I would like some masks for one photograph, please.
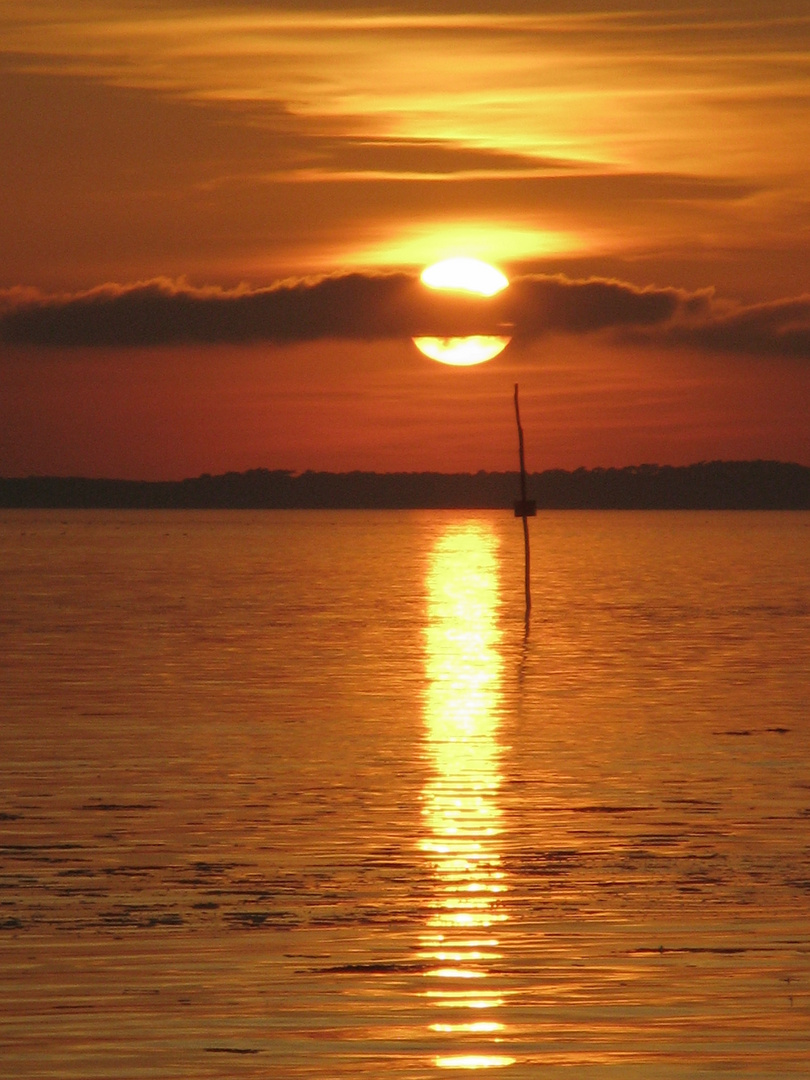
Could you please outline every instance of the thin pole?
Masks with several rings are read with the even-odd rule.
[[[530,576],[530,554],[529,535],[527,515],[528,509],[526,489],[526,480],[523,433],[520,419],[518,391],[518,383],[514,384],[514,402],[519,445],[521,499],[521,513],[523,529],[525,561],[525,605],[526,619],[528,619],[531,609]]]

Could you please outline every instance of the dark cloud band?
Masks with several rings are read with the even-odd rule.
[[[655,334],[636,329],[631,334],[638,340],[649,340],[655,343],[673,346],[689,346],[709,351],[745,353],[753,355],[771,355],[806,360],[810,359],[810,295],[745,306],[716,303],[710,306],[704,317],[673,321]]]
[[[663,345],[684,345],[713,350],[810,357],[810,296],[745,307],[722,304],[708,291],[692,292],[666,287],[640,288],[628,283],[604,279],[572,280],[562,276],[531,275],[515,278],[507,290],[489,299],[429,290],[413,274],[352,274],[286,282],[262,289],[199,288],[163,279],[128,285],[105,285],[82,293],[56,297],[11,292],[0,293],[0,339],[6,343],[58,347],[136,347],[190,343],[288,343],[330,339],[374,341],[421,335],[451,336],[504,333],[526,340],[552,332],[580,334],[609,330],[627,339]]]

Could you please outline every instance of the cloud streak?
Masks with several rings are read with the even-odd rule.
[[[182,281],[159,279],[125,285],[107,284],[84,292],[54,296],[27,290],[0,291],[0,339],[7,344],[62,348],[143,347],[162,345],[266,342],[277,345],[322,340],[376,341],[420,335],[452,336],[479,333],[508,333],[526,342],[553,332],[577,335],[605,333],[623,341],[661,346],[685,346],[713,351],[810,358],[810,295],[745,306],[716,299],[710,290],[690,292],[672,287],[639,287],[626,282],[599,278],[576,280],[560,275],[529,275],[515,278],[507,291],[488,299],[426,289],[415,275],[404,273],[353,273],[281,282],[267,288],[199,288]]]

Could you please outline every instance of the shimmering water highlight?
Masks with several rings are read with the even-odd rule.
[[[806,1077],[810,1042],[810,514],[542,513],[532,522],[533,617],[527,638],[523,618],[522,539],[518,522],[497,513],[179,513],[5,512],[0,515],[0,768],[0,1059],[6,1074],[22,1080],[142,1078],[422,1078],[467,1073],[580,1080],[687,1080],[733,1075],[744,1080]]]

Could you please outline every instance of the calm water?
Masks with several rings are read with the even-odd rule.
[[[547,512],[532,522],[534,614],[524,634],[521,524],[500,513],[3,512],[0,516],[0,1074],[16,1078],[422,1078],[463,1075],[601,1080],[807,1077],[810,1058],[810,514]]]

